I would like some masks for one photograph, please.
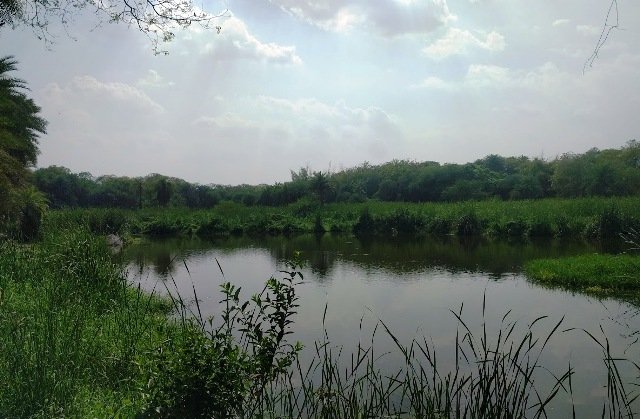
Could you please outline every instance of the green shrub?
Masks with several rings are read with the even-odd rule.
[[[167,340],[156,350],[144,367],[148,370],[145,417],[205,417],[209,418],[252,417],[261,411],[267,385],[286,373],[302,348],[300,344],[291,345],[285,340],[293,323],[292,317],[298,305],[295,290],[295,278],[302,276],[291,263],[290,270],[282,271],[286,276],[281,280],[270,278],[262,292],[244,303],[239,300],[240,290],[228,282],[222,285],[224,311],[222,317],[223,324],[206,333],[205,328],[212,325],[200,316],[193,317],[179,296],[172,297],[181,314],[182,326],[181,333],[174,339]]]
[[[438,236],[442,236],[450,234],[451,230],[451,223],[448,219],[441,217],[433,217],[427,225],[427,231],[431,234]]]
[[[109,209],[103,210],[95,209],[90,211],[87,220],[90,231],[96,234],[120,234],[124,232],[124,228],[127,223],[127,217],[123,210],[113,209]]]
[[[376,229],[376,224],[374,219],[370,213],[368,207],[365,207],[360,214],[357,221],[354,225],[352,230],[354,234],[361,235],[367,235],[374,234]]]
[[[219,217],[213,216],[206,221],[200,223],[196,230],[196,235],[203,237],[210,237],[228,233],[228,229],[223,220]]]
[[[612,206],[607,208],[596,216],[594,220],[589,224],[587,226],[585,230],[585,236],[590,238],[603,239],[615,237],[619,236],[623,231],[623,222],[621,214],[618,208]]]
[[[521,219],[513,220],[507,222],[505,227],[506,231],[506,235],[511,238],[520,238],[525,237],[528,233],[528,227],[527,222]]]
[[[157,218],[150,221],[145,224],[142,230],[143,233],[150,236],[160,237],[167,236],[173,236],[181,234],[183,230],[181,223],[179,219],[163,219]]]
[[[321,214],[316,214],[314,222],[314,226],[313,229],[314,233],[322,233],[326,232],[326,230],[322,223],[322,219],[320,215]]]
[[[554,233],[552,225],[548,222],[543,220],[535,220],[531,222],[528,233],[530,237],[553,237]]]
[[[469,213],[465,214],[459,218],[456,224],[455,231],[458,236],[467,236],[480,235],[482,232],[482,227],[480,222],[478,218],[474,212]]]
[[[597,289],[605,291],[640,291],[640,257],[628,255],[616,255],[591,254],[557,259],[541,259],[530,261],[525,264],[525,271],[528,277],[543,284],[563,286],[564,287],[595,291]]]

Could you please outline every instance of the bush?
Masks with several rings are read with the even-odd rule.
[[[352,230],[354,234],[359,235],[366,235],[375,233],[375,220],[371,215],[368,208],[366,206],[362,211],[359,217]]]
[[[554,233],[553,229],[550,223],[542,220],[536,220],[532,221],[529,229],[529,237],[553,237]]]
[[[241,302],[239,298],[240,290],[228,282],[222,285],[224,311],[222,317],[223,323],[208,333],[204,329],[212,324],[199,317],[192,317],[179,295],[172,299],[182,315],[182,329],[177,338],[166,341],[158,348],[145,367],[148,372],[145,417],[252,417],[261,410],[266,386],[287,371],[303,347],[299,344],[292,345],[286,342],[286,336],[291,333],[292,317],[298,305],[295,292],[296,276],[302,277],[294,264],[289,264],[290,271],[282,271],[286,276],[281,280],[270,278],[261,293],[253,296],[250,301]]]
[[[427,231],[431,234],[439,236],[449,235],[451,231],[451,223],[448,219],[440,217],[435,217],[427,224]]]
[[[512,220],[507,222],[505,228],[506,226],[506,233],[508,237],[515,238],[521,238],[526,236],[528,232],[528,224],[523,220],[519,219],[517,220]]]
[[[615,207],[612,206],[607,208],[595,217],[595,218],[591,223],[587,225],[585,232],[585,236],[590,238],[603,239],[617,237],[623,232],[623,220],[620,211]]]
[[[123,233],[125,225],[127,224],[127,218],[125,214],[122,210],[114,209],[101,210],[95,209],[89,212],[88,219],[87,221],[91,232],[95,234],[100,234],[104,235],[109,234],[119,234]]]
[[[482,227],[480,222],[475,213],[471,212],[464,215],[459,218],[455,230],[458,236],[465,236],[480,235],[482,231]]]
[[[197,235],[203,237],[210,237],[223,234],[228,233],[228,229],[221,218],[217,217],[212,217],[198,226],[196,232]]]
[[[168,236],[173,236],[178,235],[183,232],[183,230],[179,220],[159,219],[153,219],[145,224],[142,231],[146,235],[159,237]]]

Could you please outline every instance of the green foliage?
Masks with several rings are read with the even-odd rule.
[[[469,236],[480,235],[482,227],[480,221],[475,213],[476,212],[470,212],[461,216],[457,221],[455,229],[458,236]]]
[[[620,212],[616,207],[612,206],[607,208],[596,216],[594,220],[586,227],[585,236],[600,239],[616,237],[623,233],[624,223]]]
[[[323,227],[322,219],[320,214],[316,214],[314,222],[314,226],[313,229],[314,233],[324,233],[326,230],[324,226]]]
[[[98,400],[89,416],[100,417],[108,410],[124,412],[129,406],[142,403],[141,397],[131,392],[137,369],[135,359],[148,349],[147,345],[160,339],[154,330],[166,321],[167,306],[153,297],[128,288],[122,268],[113,262],[103,239],[94,237],[82,230],[73,229],[45,235],[43,240],[27,247],[8,243],[0,246],[0,333],[3,337],[0,341],[0,417],[42,417],[81,416],[78,410],[87,398]]]
[[[450,234],[451,230],[451,220],[447,219],[448,218],[436,216],[431,219],[428,223],[427,227],[427,231],[431,234],[437,236],[444,236]]]
[[[47,167],[35,170],[33,174],[33,182],[36,187],[46,195],[52,208],[75,207],[79,206],[84,207],[92,205],[92,195],[95,195],[96,184],[91,175],[87,173],[74,174],[67,168],[56,166]]]
[[[17,238],[32,239],[37,236],[42,214],[42,198],[28,187],[28,167],[35,164],[38,151],[38,136],[45,132],[46,122],[38,115],[40,108],[22,92],[26,89],[26,83],[18,78],[10,77],[8,73],[16,70],[16,61],[11,57],[2,57],[0,61],[0,235],[9,235]],[[1,13],[7,10],[1,9]]]
[[[181,330],[176,336],[166,342],[149,357],[147,368],[151,368],[148,388],[144,389],[147,406],[142,417],[161,417],[165,418],[184,417],[229,417],[232,412],[241,411],[244,397],[250,387],[247,375],[249,362],[246,353],[242,352],[223,336],[217,334],[212,338],[205,336],[199,328],[189,325]]]
[[[209,210],[191,210],[184,208],[157,209],[151,208],[135,211],[95,209],[72,211],[56,211],[49,215],[55,225],[67,223],[76,224],[88,223],[92,231],[99,233],[138,234],[153,236],[188,236],[196,234],[202,237],[227,236],[233,234],[272,235],[319,231],[318,216],[324,230],[353,233],[359,235],[385,235],[407,234],[415,236],[429,235],[484,236],[494,238],[579,237],[598,240],[615,237],[621,232],[638,227],[637,209],[640,204],[639,198],[583,198],[567,200],[555,199],[504,202],[499,200],[468,203],[389,203],[372,201],[364,204],[330,204],[321,206],[311,201],[296,203],[284,208],[255,206],[250,207],[232,202],[224,202]]]
[[[44,216],[48,208],[47,202],[43,194],[34,187],[30,186],[21,191],[21,213],[19,225],[19,237],[25,241],[32,241],[38,237],[40,232],[40,227]]]
[[[356,223],[354,224],[353,229],[353,233],[361,235],[375,234],[375,221],[370,212],[368,207],[364,207],[361,212]]]
[[[332,192],[332,188],[329,181],[329,175],[320,171],[319,172],[315,172],[310,180],[310,188],[317,198],[320,204],[324,204],[329,198],[330,193]]]
[[[163,207],[167,206],[171,198],[172,192],[172,187],[166,178],[163,177],[157,182],[156,187],[156,198],[159,205]]]
[[[552,176],[552,186],[558,196],[565,197],[594,196],[616,196],[636,194],[640,193],[640,167],[636,158],[640,153],[640,143],[634,140],[630,142],[620,150],[604,150],[592,149],[582,155],[566,154],[562,156],[554,162],[554,172]]]
[[[127,223],[127,217],[124,211],[116,209],[107,209],[105,210],[94,210],[89,213],[87,223],[91,232],[95,234],[123,234]]]
[[[181,320],[183,326],[179,335],[163,343],[154,353],[145,367],[149,369],[148,385],[145,390],[146,404],[145,416],[156,417],[251,417],[255,414],[261,412],[267,396],[265,392],[266,386],[287,372],[302,348],[300,344],[291,345],[286,339],[291,332],[295,310],[298,306],[295,291],[296,277],[302,277],[295,264],[289,264],[289,270],[281,271],[285,276],[280,280],[272,278],[268,280],[262,292],[253,296],[247,301],[240,301],[240,289],[229,283],[222,284],[224,310],[221,324],[214,328],[213,320],[205,321],[199,313],[190,312],[179,295],[172,296],[173,302],[182,315]]]
[[[203,237],[211,237],[228,234],[229,232],[228,228],[222,218],[215,216],[213,216],[207,220],[199,225],[196,230],[196,235]]]
[[[210,208],[222,202],[232,202],[249,206],[274,206],[282,207],[299,202],[301,211],[308,216],[307,207],[332,203],[362,203],[373,200],[408,202],[453,202],[495,199],[516,201],[557,197],[636,196],[640,194],[640,143],[632,141],[620,149],[602,150],[593,149],[582,155],[566,154],[552,161],[523,157],[506,157],[491,155],[471,163],[441,165],[435,162],[393,161],[376,166],[366,163],[360,166],[338,172],[312,172],[306,168],[292,173],[291,181],[269,185],[242,185],[232,186],[191,184],[183,180],[154,174],[141,178],[133,178],[106,176],[94,179],[88,174],[73,175],[67,169],[54,167],[35,170],[36,183],[47,196],[53,207],[95,206],[102,207],[116,206],[122,208],[180,206],[191,208]]]
[[[528,277],[543,284],[552,285],[595,292],[622,291],[631,291],[637,294],[640,292],[640,257],[633,255],[613,255],[594,254],[556,259],[542,259],[530,261],[525,264],[525,271]]]
[[[506,226],[506,236],[513,238],[522,238],[527,236],[529,231],[529,225],[525,220],[519,219],[517,220],[512,220],[507,222],[505,228]]]

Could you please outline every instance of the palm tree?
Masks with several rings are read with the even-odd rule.
[[[36,163],[38,151],[38,136],[45,133],[46,121],[38,115],[40,109],[24,92],[27,88],[25,82],[7,74],[16,70],[16,61],[11,57],[0,58],[0,232],[9,230],[15,227],[16,223],[21,223],[21,213],[27,203],[29,194],[25,194],[28,184],[28,167]]]
[[[40,108],[22,92],[28,90],[24,81],[10,76],[8,73],[16,70],[16,61],[11,57],[2,57],[0,61],[0,149],[19,161],[23,166],[35,165],[38,152],[38,140],[39,134],[45,134],[46,121],[38,115]]]
[[[318,171],[313,173],[310,186],[312,191],[317,195],[320,204],[324,204],[326,201],[328,193],[331,191],[331,186],[329,182],[328,174],[323,173],[322,171]]]

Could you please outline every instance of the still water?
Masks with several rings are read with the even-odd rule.
[[[300,306],[295,321],[293,338],[311,347],[327,333],[332,345],[352,352],[359,342],[369,342],[378,320],[382,320],[404,344],[425,337],[438,353],[444,369],[453,364],[452,354],[459,324],[451,311],[462,312],[462,318],[474,333],[481,334],[483,321],[490,337],[496,336],[506,312],[510,321],[516,321],[522,336],[530,323],[540,316],[549,316],[534,326],[542,340],[563,317],[562,325],[552,337],[541,359],[541,364],[560,375],[570,366],[575,370],[572,396],[560,394],[551,415],[560,418],[571,413],[567,405],[572,398],[578,417],[599,417],[606,390],[606,375],[602,351],[585,330],[604,342],[603,329],[614,355],[639,362],[640,358],[640,314],[637,307],[615,299],[600,299],[562,290],[544,288],[527,281],[521,272],[523,263],[529,259],[621,250],[615,247],[598,248],[584,242],[548,241],[537,243],[516,243],[448,238],[443,240],[398,238],[361,240],[354,237],[328,234],[323,236],[271,237],[255,238],[237,237],[208,241],[196,239],[174,239],[147,241],[128,247],[123,254],[132,280],[146,289],[161,293],[177,290],[186,300],[192,299],[194,285],[204,316],[220,314],[220,284],[229,281],[241,287],[245,299],[260,291],[270,276],[282,277],[283,261],[298,253],[305,263],[302,269],[304,280],[297,288]],[[382,368],[397,369],[394,342],[379,331],[375,341],[377,353],[393,353],[379,362]],[[640,383],[637,373],[626,364],[621,367],[626,380]],[[307,350],[303,357],[313,355]],[[483,300],[486,304],[483,316]]]

